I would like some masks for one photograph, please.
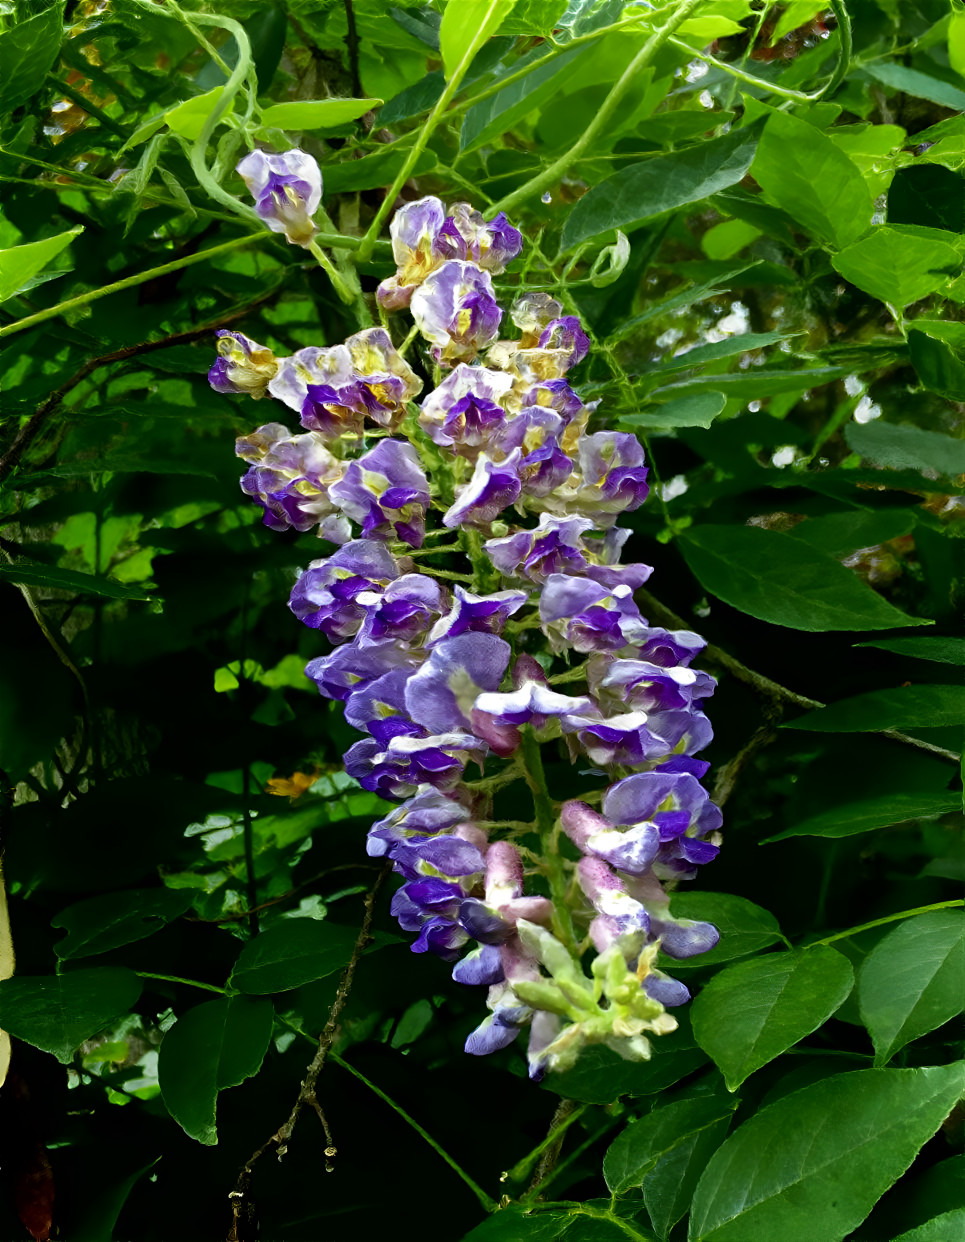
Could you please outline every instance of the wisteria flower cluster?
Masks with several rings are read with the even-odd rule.
[[[544,291],[520,292],[508,314],[519,335],[500,337],[503,314],[492,282],[522,250],[522,235],[501,215],[488,222],[468,205],[428,197],[401,207],[390,226],[397,271],[377,291],[382,310],[409,309],[437,382],[416,404],[424,385],[382,326],[364,329],[338,345],[304,348],[283,359],[237,332],[221,332],[210,381],[217,390],[271,398],[297,415],[302,431],[272,420],[238,441],[237,452],[250,466],[241,483],[273,529],[317,530],[336,549],[310,563],[293,587],[290,610],[331,645],[305,669],[324,697],[342,702],[346,719],[364,735],[345,755],[345,768],[362,786],[397,804],[368,834],[368,854],[389,859],[402,880],[391,911],[414,938],[412,949],[451,961],[457,982],[487,989],[488,1016],[468,1038],[466,1051],[481,1055],[507,1046],[528,1028],[530,1073],[568,1069],[585,1046],[603,1043],[631,1061],[650,1057],[649,1037],[676,1029],[670,1009],[689,1000],[688,988],[659,969],[656,957],[690,958],[717,943],[716,928],[671,915],[669,892],[718,853],[721,816],[700,783],[709,765],[693,756],[712,739],[703,704],[716,683],[690,666],[705,644],[698,635],[649,626],[633,599],[651,568],[619,560],[629,533],[616,519],[643,504],[648,491],[643,449],[633,435],[590,429],[594,412],[567,379],[591,344],[578,319]],[[568,781],[586,796],[556,802],[546,784],[542,757],[548,751],[574,765]],[[288,227],[299,182],[315,186],[298,160],[290,173],[271,165],[285,190],[276,220]],[[520,781],[532,819],[503,817],[520,804]]]

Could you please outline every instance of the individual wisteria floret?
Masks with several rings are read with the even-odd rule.
[[[284,234],[290,244],[309,247],[318,230],[312,218],[321,203],[322,193],[322,177],[315,159],[297,148],[281,154],[255,150],[240,161],[236,168],[255,200],[255,210],[270,230]]]
[[[237,451],[250,465],[242,483],[276,529],[316,530],[331,546],[306,566],[291,590],[290,610],[326,644],[305,673],[362,736],[345,753],[345,770],[365,788],[396,804],[368,832],[368,854],[386,859],[401,879],[391,905],[415,952],[442,957],[458,983],[486,991],[484,1016],[465,1044],[472,1056],[503,1050],[526,1032],[530,1074],[567,1070],[586,1046],[602,1044],[630,1061],[649,1058],[652,1040],[676,1029],[671,1009],[689,1000],[688,988],[659,968],[659,957],[688,959],[716,945],[717,929],[673,913],[672,890],[718,854],[722,817],[701,783],[709,764],[695,756],[713,737],[704,709],[715,680],[691,664],[705,646],[699,635],[650,625],[633,596],[653,571],[641,559],[623,558],[632,531],[617,522],[647,499],[647,465],[636,437],[600,426],[595,402],[583,402],[574,383],[592,342],[565,302],[540,289],[519,292],[505,322],[494,282],[521,249],[522,237],[501,215],[489,222],[467,205],[426,198],[400,207],[390,227],[397,270],[378,286],[382,310],[407,309],[424,342],[421,365],[403,358],[385,327],[364,328],[343,342],[307,346],[284,358],[237,332],[222,332],[209,380],[218,391],[272,398],[299,420],[301,434],[273,421],[238,440]],[[296,241],[298,212],[312,201],[296,184],[315,185],[296,154],[246,159],[267,222]],[[543,760],[575,765],[566,801],[554,801]],[[422,400],[418,370],[437,378]],[[519,337],[498,337],[509,322]]]

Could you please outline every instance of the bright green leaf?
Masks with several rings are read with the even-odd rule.
[[[339,925],[307,919],[288,919],[269,928],[244,946],[233,971],[231,982],[241,992],[260,995],[292,989],[334,973],[346,965],[351,957],[357,937],[357,931]]]
[[[349,99],[345,98],[330,98],[316,101],[293,101],[274,104],[264,109],[261,115],[261,126],[266,127],[275,127],[291,131],[334,128],[355,120],[374,108],[378,108],[384,101],[376,98]]]
[[[219,86],[199,96],[194,97],[177,105],[166,112],[164,118],[169,128],[192,142],[199,138],[205,123],[220,101],[224,88]],[[232,110],[233,104],[229,104],[227,112]]]
[[[965,111],[965,92],[949,83],[894,61],[877,60],[862,67],[865,74],[893,90],[912,95],[958,112]]]
[[[875,945],[862,965],[858,978],[858,1001],[862,1019],[872,1038],[879,1063],[885,1063],[905,1045],[942,1025],[965,1010],[965,910],[948,909],[929,912],[907,919],[890,931]]]
[[[13,296],[33,279],[84,230],[81,225],[43,240],[14,247],[0,251],[0,303]]]
[[[742,180],[751,166],[761,129],[755,126],[734,131],[722,137],[706,141],[692,147],[626,167],[592,188],[575,204],[564,226],[561,244],[563,250],[571,249],[588,238],[619,228],[627,232],[656,216],[700,201]]]
[[[753,174],[769,200],[822,240],[843,247],[856,240],[870,226],[873,206],[870,192],[858,167],[828,136],[805,121],[783,112],[773,112],[768,119],[754,159]]]
[[[448,0],[439,29],[440,49],[447,80],[452,80],[458,69],[465,67],[478,49],[486,40],[497,32],[499,26],[514,6],[515,0]]]
[[[754,368],[736,372],[701,376],[665,385],[650,396],[666,394],[668,398],[693,394],[717,389],[728,396],[760,400],[777,395],[814,389],[850,374],[848,367],[807,367],[796,370],[785,370]]]
[[[608,1148],[603,1161],[603,1173],[608,1189],[614,1194],[622,1194],[635,1187],[641,1186],[645,1178],[656,1166],[659,1160],[669,1154],[679,1145],[696,1134],[731,1116],[739,1101],[732,1099],[696,1098],[663,1106],[627,1126]]]
[[[766,333],[750,333],[729,337],[724,340],[694,347],[664,360],[655,367],[651,373],[656,374],[693,368],[759,349],[789,338],[787,333],[768,332]]]
[[[574,71],[574,62],[590,50],[581,45],[564,52],[467,110],[460,133],[460,150],[468,151],[509,131],[527,114],[541,107],[560,90],[562,85]],[[514,66],[514,71],[522,71],[529,61],[540,61],[545,54],[544,47],[538,47],[520,58]]]
[[[216,1109],[218,1092],[241,1083],[259,1071],[270,1041],[273,1021],[273,1006],[267,998],[233,996],[219,998],[188,1010],[163,1037],[158,1058],[158,1079],[164,1105],[189,1136],[206,1145],[217,1144]]]
[[[885,629],[927,623],[900,612],[831,557],[821,554],[788,534],[755,527],[701,526],[688,529],[678,542],[686,562],[704,588],[737,609],[768,622],[808,631]]]
[[[866,732],[895,728],[899,729],[955,726],[965,724],[965,686],[947,685],[908,685],[889,689],[867,692],[808,713],[782,726],[787,728],[828,732]]]
[[[98,954],[149,936],[190,908],[193,898],[189,891],[156,888],[114,892],[75,903],[62,911],[51,920],[52,926],[66,929],[69,934],[55,945],[55,951],[60,959]]]
[[[962,268],[962,257],[957,248],[941,237],[941,231],[906,225],[880,225],[867,236],[838,253],[832,261],[835,268],[845,279],[870,295],[899,309],[918,301],[947,284]]]
[[[51,1053],[63,1064],[69,1063],[80,1044],[97,1034],[136,1003],[142,990],[141,982],[132,971],[121,968],[93,968],[47,977],[18,976],[0,981],[0,1028],[36,1047]]]
[[[835,808],[810,817],[773,836],[766,838],[764,843],[802,836],[818,836],[837,838],[854,835],[904,822],[941,814],[961,807],[961,795],[946,793],[922,793],[896,793],[854,802],[846,802]]]
[[[769,954],[725,968],[700,992],[691,1009],[696,1041],[719,1066],[729,1090],[734,1091],[747,1077],[820,1027],[843,1003],[853,987],[854,977],[850,962],[836,950],[822,947]]]
[[[840,1242],[867,1216],[877,1199],[897,1180],[948,1115],[965,1087],[965,1062],[945,1066],[902,1070],[874,1069],[838,1074],[782,1098],[742,1125],[712,1157],[697,1188],[690,1220],[688,1242]]]

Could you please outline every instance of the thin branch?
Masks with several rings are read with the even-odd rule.
[[[137,343],[88,360],[72,375],[43,401],[15,438],[11,446],[0,460],[0,484],[4,481],[17,465],[24,453],[42,429],[49,415],[59,407],[66,395],[97,370],[107,365],[206,337],[214,330],[241,319],[253,309],[267,301],[277,293],[278,285],[273,287],[250,302],[197,327],[154,340]]]
[[[738,680],[748,685],[764,698],[778,705],[788,704],[810,710],[824,708],[826,704],[799,694],[751,669],[722,649],[709,643],[701,654],[706,661],[730,673]],[[880,729],[873,732],[914,748],[924,751],[959,767],[961,756],[955,752],[894,729]],[[645,609],[659,624],[672,629],[690,629],[689,624],[645,590],[640,589],[635,593]]]
[[[713,802],[719,807],[723,806],[735,788],[737,781],[744,769],[757,754],[777,737],[777,727],[776,723],[762,725],[755,732],[741,750],[718,771],[711,797]]]
[[[546,1139],[536,1151],[519,1164],[528,1163],[538,1152],[540,1157],[529,1188],[531,1194],[536,1195],[539,1187],[549,1178],[559,1159],[567,1128],[589,1107],[585,1104],[578,1107],[575,1101],[561,1097],[554,1113]]]
[[[347,24],[347,33],[344,40],[347,48],[354,97],[362,97],[363,91],[359,68],[359,55],[360,43],[352,0],[343,0]]]
[[[232,1210],[232,1225],[227,1242],[246,1242],[250,1235],[249,1227],[253,1211],[250,1199],[250,1186],[253,1167],[259,1158],[270,1150],[276,1150],[279,1159],[284,1155],[300,1115],[307,1105],[320,1116],[326,1136],[325,1160],[329,1161],[337,1153],[329,1129],[316,1094],[317,1082],[334,1043],[341,1014],[349,998],[358,962],[371,940],[371,931],[376,899],[390,869],[388,864],[380,872],[364,901],[364,917],[349,961],[344,969],[325,1025],[319,1037],[316,1053],[308,1068],[296,1099],[287,1119],[250,1157],[241,1171],[229,1196]]]

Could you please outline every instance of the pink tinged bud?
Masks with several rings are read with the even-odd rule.
[[[585,803],[576,800],[564,803],[561,809],[561,825],[568,836],[581,851],[587,851],[589,838],[599,832],[612,829],[612,824]]]
[[[497,841],[490,846],[486,854],[486,865],[485,888],[487,903],[497,907],[512,899],[521,896],[523,885],[523,866],[518,850],[511,843],[504,841]]]
[[[486,742],[494,753],[503,759],[516,752],[520,744],[520,734],[517,726],[499,721],[485,711],[473,708],[470,713],[470,721],[473,733]]]
[[[527,654],[521,654],[515,660],[512,671],[512,683],[515,689],[520,689],[526,681],[533,681],[547,685],[547,676],[543,668],[535,658]]]
[[[598,954],[603,954],[615,943],[619,940],[622,933],[619,923],[611,917],[606,915],[599,915],[590,922],[589,933],[591,940]]]
[[[453,830],[452,835],[468,842],[475,846],[482,854],[486,855],[489,842],[487,833],[482,829],[471,823],[461,823]]]

